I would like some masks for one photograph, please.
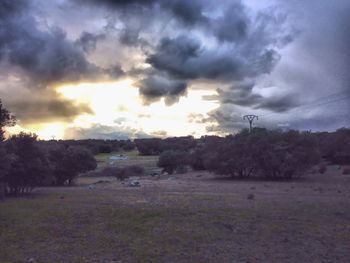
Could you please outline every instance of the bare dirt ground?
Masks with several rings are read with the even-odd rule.
[[[18,199],[9,199],[0,204],[0,262],[194,262],[299,263],[304,262],[313,263],[334,262],[345,263],[350,262],[350,176],[342,174],[336,166],[330,166],[324,175],[315,174],[290,182],[238,181],[216,178],[205,172],[194,172],[182,175],[138,178],[141,187],[131,187],[112,178],[80,178],[75,187],[37,189],[32,196]]]

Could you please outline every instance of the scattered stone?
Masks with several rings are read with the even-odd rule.
[[[140,187],[141,185],[139,181],[130,181],[128,184],[129,187]]]
[[[254,194],[249,194],[247,197],[248,200],[254,200],[255,198]]]

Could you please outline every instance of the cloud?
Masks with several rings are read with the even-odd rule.
[[[318,98],[333,93],[345,91],[344,96],[350,93],[350,56],[349,52],[350,36],[349,2],[345,0],[323,1],[284,1],[278,0],[266,1],[266,9],[260,9],[255,5],[256,1],[164,0],[73,0],[48,1],[3,0],[0,4],[0,79],[6,86],[9,78],[21,78],[20,82],[15,85],[16,92],[21,84],[25,96],[21,98],[13,92],[2,92],[1,97],[17,110],[31,112],[36,118],[30,118],[29,114],[21,113],[23,120],[47,120],[55,117],[69,121],[80,113],[90,113],[89,109],[62,98],[52,90],[55,85],[67,82],[110,80],[128,76],[138,83],[139,93],[146,104],[163,99],[168,106],[175,103],[191,89],[217,90],[217,95],[204,98],[219,101],[220,107],[208,118],[197,116],[188,117],[193,121],[207,123],[211,131],[217,130],[228,131],[243,126],[239,117],[247,112],[259,115],[272,114],[265,125],[288,122],[302,128],[308,121],[294,115],[293,110]],[[321,105],[309,117],[315,119],[315,124],[324,127],[334,126],[318,120],[322,116],[331,116],[332,122],[343,124],[342,117],[337,117],[341,111],[342,116],[350,112],[350,103],[346,99],[332,105],[333,114],[324,114],[330,111],[328,105]]]
[[[252,53],[240,51],[237,46],[237,50],[229,49],[208,49],[201,45],[199,40],[192,37],[184,36],[180,36],[173,39],[163,38],[157,48],[154,54],[149,55],[146,61],[156,69],[160,71],[164,71],[173,76],[178,78],[189,79],[214,79],[230,81],[235,80],[241,80],[258,76],[262,74],[270,72],[279,59],[279,55],[275,50],[264,47],[258,50],[254,49]]]
[[[21,1],[5,1],[0,4],[1,13],[5,10],[11,10],[11,12],[0,17],[0,22],[2,30],[0,32],[0,58],[2,62],[26,75],[30,80],[30,86],[34,88],[39,87],[43,88],[52,83],[67,81],[76,81],[85,78],[91,77],[97,73],[99,69],[94,65],[88,62],[82,53],[72,42],[67,39],[64,31],[57,27],[52,27],[45,30],[41,29],[35,17],[31,15],[29,6]]]
[[[44,89],[39,93],[34,93],[27,89],[20,89],[13,87],[13,91],[6,94],[4,102],[9,110],[14,113],[21,125],[46,122],[72,122],[76,116],[83,114],[93,114],[93,112],[87,104],[75,102],[65,98],[49,89]]]
[[[109,7],[120,8],[130,6],[147,6],[151,5],[157,1],[155,0],[74,0],[79,3],[84,4],[105,5]]]
[[[224,105],[209,113],[209,117],[203,119],[202,122],[205,123],[209,123],[206,127],[206,131],[222,135],[235,133],[241,129],[246,128],[246,125],[242,118],[243,114],[237,109],[233,106],[229,105]]]
[[[186,89],[187,85],[185,81],[171,79],[160,75],[154,74],[155,75],[150,75],[144,79],[140,83],[140,88],[139,90],[140,94],[144,99],[146,103],[150,103],[158,100],[162,97],[166,97],[165,102],[168,106],[178,101],[179,97],[186,94]]]
[[[89,32],[83,31],[80,36],[75,42],[77,46],[81,47],[82,49],[85,53],[90,53],[96,50],[96,46],[98,41],[104,39],[106,35],[102,34],[94,34]]]
[[[164,96],[169,105],[177,101],[179,96],[187,94],[184,90],[191,81],[205,79],[218,82],[218,84],[254,79],[264,74],[270,74],[280,59],[279,49],[292,41],[295,33],[292,29],[286,25],[287,16],[273,9],[269,9],[269,14],[263,13],[252,14],[242,1],[224,1],[218,5],[210,1],[201,0],[185,1],[166,0],[138,1],[114,1],[104,0],[100,1],[92,0],[86,1],[74,0],[72,1],[87,6],[101,6],[114,18],[109,20],[108,31],[111,27],[118,36],[120,44],[142,51],[140,55],[145,57],[145,61],[150,67],[148,71],[138,71],[134,69],[127,73],[140,79],[140,93],[147,102],[152,102]],[[168,81],[163,80],[168,77]]]
[[[74,127],[66,128],[64,138],[67,139],[101,139],[122,140],[153,137],[141,131],[133,128],[128,127],[116,126],[110,126],[98,124],[94,124],[88,128]]]

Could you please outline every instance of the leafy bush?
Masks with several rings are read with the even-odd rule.
[[[8,152],[12,155],[11,165],[7,175],[4,176],[4,180],[7,185],[7,190],[9,194],[20,194],[31,191],[35,187],[41,184],[44,179],[50,172],[48,159],[36,144],[37,136],[33,134],[20,133],[19,135],[12,136],[10,140],[7,143]]]
[[[350,168],[344,168],[343,173],[343,175],[350,175]]]
[[[319,155],[317,145],[313,137],[308,133],[301,133],[294,131],[286,133],[261,129],[254,129],[251,134],[245,130],[235,136],[229,136],[217,142],[215,147],[204,146],[202,151],[194,151],[201,154],[198,158],[202,158],[204,167],[208,170],[218,174],[229,175],[233,177],[244,178],[253,177],[261,177],[273,179],[277,179],[281,178],[286,179],[301,175],[312,166],[318,163],[319,159]]]
[[[342,128],[333,133],[322,133],[318,134],[318,138],[321,152],[323,156],[334,164],[342,165],[346,165],[350,164],[350,129]]]
[[[73,179],[77,177],[79,173],[83,173],[92,170],[96,169],[97,163],[94,157],[90,151],[85,148],[77,146],[71,146],[66,149],[63,147],[61,147],[57,150],[51,152],[50,158],[51,162],[54,167],[53,172],[56,179],[56,185],[63,185],[68,182],[68,185],[72,183]]]
[[[122,181],[130,177],[136,176],[140,176],[144,174],[144,170],[142,167],[135,165],[131,165],[122,168],[116,167],[107,167],[103,169],[102,174],[105,176],[112,176],[117,178],[117,179]]]
[[[185,136],[181,137],[174,137],[163,139],[158,138],[138,139],[135,140],[136,147],[141,155],[156,155],[160,154],[165,151],[175,151],[188,152],[195,148],[197,141],[191,136]]]
[[[112,151],[112,149],[110,145],[106,144],[103,144],[99,146],[99,153],[111,153]]]
[[[188,164],[188,160],[189,158],[187,153],[182,151],[175,151],[169,150],[171,151],[164,151],[159,157],[159,159],[157,165],[158,167],[163,168],[163,172],[166,172],[170,174],[173,174],[175,170],[182,166],[186,166]]]
[[[143,167],[136,165],[129,165],[131,166],[127,166],[123,168],[125,172],[129,177],[134,176],[139,176],[144,174],[144,170]]]
[[[321,174],[324,174],[327,170],[327,165],[323,163],[321,163],[318,168],[318,172]]]

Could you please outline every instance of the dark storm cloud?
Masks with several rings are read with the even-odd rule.
[[[235,108],[231,106],[224,105],[209,113],[209,117],[202,120],[203,123],[209,123],[206,127],[206,132],[213,132],[221,134],[228,133],[232,133],[236,132],[241,129],[245,128],[245,124],[239,111],[235,109]]]
[[[166,97],[165,102],[168,106],[178,101],[179,97],[185,94],[187,86],[186,82],[179,80],[173,80],[169,78],[159,75],[154,74],[147,77],[140,82],[140,88],[139,90],[141,95],[145,100],[146,103],[152,102],[158,100],[162,97]]]
[[[254,50],[251,54],[247,53],[243,55],[239,50],[210,50],[202,47],[199,40],[192,37],[180,36],[174,39],[164,38],[156,49],[155,53],[149,56],[146,61],[155,68],[160,71],[164,71],[176,77],[186,79],[197,79],[201,78],[210,79],[233,80],[242,80],[247,77],[254,77],[264,73],[269,73],[279,58],[278,53],[272,49],[263,48],[260,50]]]
[[[82,48],[84,52],[89,53],[93,52],[96,48],[98,40],[102,40],[106,37],[105,36],[104,34],[94,34],[89,32],[83,31],[80,36],[79,39],[76,40],[76,45]]]
[[[109,7],[119,8],[124,7],[136,5],[145,6],[149,6],[156,2],[156,0],[73,0],[82,4],[88,4],[101,5],[105,5]]]
[[[263,109],[271,111],[277,113],[283,113],[288,111],[298,106],[298,101],[297,103],[296,98],[290,95],[285,95],[283,96],[277,96],[275,97],[273,96],[262,99],[261,99],[259,103],[252,108],[257,109]]]
[[[92,0],[88,1],[72,0],[81,4],[106,7],[109,12],[111,8],[118,13],[109,28],[115,27],[117,21],[123,23],[123,28],[119,33],[119,39],[121,44],[134,47],[141,46],[147,46],[147,51],[144,52],[146,62],[154,69],[145,79],[152,79],[154,74],[163,76],[168,75],[170,80],[175,79],[187,83],[194,80],[203,79],[215,80],[219,83],[225,82],[242,81],[246,79],[253,79],[261,75],[270,73],[280,59],[278,49],[291,42],[295,34],[289,27],[285,26],[286,16],[278,13],[271,9],[269,14],[260,13],[252,15],[241,1],[221,1],[218,5],[211,1],[200,0],[186,1],[182,0],[124,1]],[[175,85],[165,84],[162,89],[156,84],[151,88],[150,81],[140,86],[140,94],[150,102],[164,96],[168,100],[178,97],[171,95]],[[165,23],[162,31],[153,31],[152,22]],[[151,38],[147,40],[140,36],[142,32],[144,36],[151,35]],[[190,34],[192,32],[201,32],[202,38],[197,34]],[[213,46],[207,44],[212,41]],[[171,30],[165,30],[168,26]],[[164,90],[169,87],[169,91]]]
[[[239,41],[243,39],[247,36],[250,24],[250,20],[245,11],[244,7],[239,1],[230,5],[224,12],[223,16],[219,17],[213,21],[212,26],[214,33],[220,41],[226,41],[230,42]]]
[[[49,90],[42,90],[40,94],[36,94],[29,96],[18,98],[16,100],[6,99],[6,105],[16,116],[20,120],[20,124],[26,124],[36,122],[61,121],[70,122],[77,116],[85,113],[92,114],[92,111],[88,105],[81,103],[76,103],[70,100],[66,99],[55,93]]]
[[[248,107],[254,109],[263,109],[268,110],[274,112],[285,112],[299,105],[298,104],[295,94],[282,95],[278,94],[267,96],[263,96],[253,91],[255,84],[254,82],[244,82],[242,83],[237,83],[227,89],[217,89],[217,95],[202,98],[208,100],[217,100],[221,102],[221,104],[230,104],[239,106]]]
[[[168,11],[175,17],[180,21],[186,25],[191,25],[201,23],[199,24],[208,23],[208,19],[203,13],[204,4],[209,2],[204,0],[181,1],[173,0],[169,0],[167,1],[158,1],[163,8]]]
[[[104,69],[104,72],[112,78],[115,79],[117,79],[125,75],[125,71],[122,69],[120,65],[112,65],[110,66],[106,69]]]
[[[255,83],[253,82],[249,82],[247,83],[243,83],[235,85],[229,88],[228,90],[218,89],[217,90],[218,95],[217,98],[219,100],[224,104],[233,104],[243,106],[250,106],[258,104],[263,98],[263,96],[259,94],[255,94],[254,95],[253,90]]]
[[[93,75],[98,71],[97,67],[87,61],[79,49],[70,41],[66,39],[66,35],[64,31],[57,27],[53,27],[46,31],[40,29],[37,21],[30,13],[30,7],[22,1],[6,1],[0,3],[0,10],[11,10],[10,14],[0,16],[0,58],[2,62],[19,69],[30,78],[32,87],[44,87],[48,84],[57,82],[78,80],[83,77],[87,77]],[[22,8],[26,7],[25,12]]]
[[[24,0],[2,0],[0,7],[0,17],[4,17],[11,16],[15,14],[17,14],[21,12],[27,7],[28,7],[28,2]]]

